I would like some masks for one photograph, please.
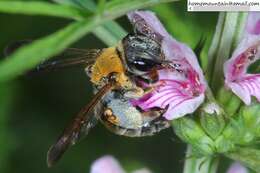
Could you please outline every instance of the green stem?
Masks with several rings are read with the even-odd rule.
[[[219,159],[213,156],[209,156],[205,157],[197,158],[193,155],[192,147],[189,145],[188,144],[187,150],[183,173],[216,173],[217,171],[218,166],[219,162]]]

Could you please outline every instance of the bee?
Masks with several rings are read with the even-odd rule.
[[[162,116],[166,110],[155,108],[149,111],[144,112],[136,106],[131,103],[131,99],[141,97],[151,89],[144,88],[138,83],[145,83],[150,84],[158,81],[157,70],[166,67],[168,62],[164,60],[164,56],[161,49],[161,45],[159,41],[140,33],[133,33],[126,36],[114,47],[101,49],[85,50],[70,48],[63,53],[73,56],[72,58],[48,60],[39,64],[34,71],[50,71],[65,67],[83,65],[85,70],[93,85],[95,94],[91,101],[82,109],[65,129],[55,143],[50,148],[47,154],[47,165],[50,167],[54,165],[68,148],[73,145],[83,137],[87,135],[90,129],[99,121],[112,132],[116,134],[131,137],[151,136],[170,126],[169,122]],[[10,52],[13,48],[11,47],[5,51]],[[15,44],[14,48],[19,47]]]

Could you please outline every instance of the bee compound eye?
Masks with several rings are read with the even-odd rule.
[[[159,64],[155,62],[155,61],[147,59],[141,58],[139,59],[134,60],[131,64],[135,67],[134,68],[140,71],[142,71],[146,72],[150,70],[157,65]]]

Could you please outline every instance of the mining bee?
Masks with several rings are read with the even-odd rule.
[[[164,60],[164,56],[161,50],[161,44],[160,39],[145,33],[135,32],[124,37],[116,46],[102,49],[85,50],[70,48],[57,57],[63,56],[63,54],[68,54],[72,56],[71,58],[48,60],[39,64],[35,71],[50,71],[65,67],[83,65],[86,72],[93,84],[95,94],[91,101],[86,105],[65,129],[56,142],[50,148],[47,155],[47,163],[49,167],[53,166],[61,157],[66,150],[84,136],[87,135],[88,131],[95,125],[98,120],[106,127],[115,134],[132,137],[150,136],[170,126],[168,121],[162,116],[165,111],[159,108],[155,108],[149,111],[145,112],[136,106],[131,105],[131,99],[138,98],[149,92],[153,88],[143,88],[142,84],[151,84],[158,81],[157,70],[161,68],[166,68],[168,63]],[[6,51],[7,53],[20,45],[10,46]]]

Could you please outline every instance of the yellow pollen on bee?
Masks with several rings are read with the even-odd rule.
[[[122,74],[125,71],[123,65],[119,56],[117,52],[115,47],[111,47],[111,48],[104,49],[101,54],[97,57],[96,61],[92,67],[92,71],[91,82],[93,82],[95,84],[99,84],[99,83],[103,78],[108,77],[109,74],[114,73]],[[115,79],[118,80],[120,79]]]
[[[104,115],[109,122],[113,124],[119,124],[119,119],[113,114],[112,110],[108,108],[108,110],[107,108],[104,112]]]

